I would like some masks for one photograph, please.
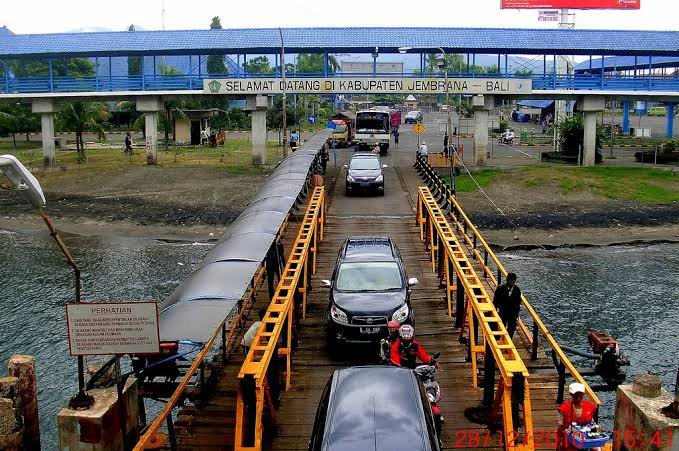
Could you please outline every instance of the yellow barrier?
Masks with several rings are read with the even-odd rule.
[[[312,252],[311,271],[315,274],[316,255],[319,241],[323,238],[325,215],[325,201],[324,186],[314,187],[304,218],[277,288],[238,376],[241,381],[238,390],[236,409],[235,444],[234,449],[238,451],[260,451],[262,447],[263,421],[264,408],[267,406],[273,417],[275,413],[266,385],[266,375],[274,353],[286,357],[286,390],[290,388],[291,376],[291,355],[296,311],[294,294],[299,293],[301,299],[303,316],[306,310],[307,284],[309,277],[309,252]],[[254,425],[246,423],[246,397],[250,400],[254,400],[254,406],[250,403],[250,418],[254,417]],[[250,377],[254,383],[249,386],[243,383]],[[245,437],[247,426],[254,437]],[[278,342],[285,330],[280,350]],[[245,445],[245,441],[252,442]]]
[[[451,158],[443,153],[428,153],[427,160],[428,164],[433,168],[450,167],[451,163]],[[461,158],[464,152],[464,146],[461,144],[456,152],[453,152],[454,158],[457,160]],[[452,166],[459,166],[459,162],[455,162]]]
[[[437,251],[445,263],[443,267],[446,277],[447,286],[451,286],[453,271],[463,286],[467,300],[470,329],[475,317],[483,333],[483,339],[491,351],[501,374],[501,382],[497,392],[502,394],[502,402],[504,437],[516,437],[511,404],[511,388],[514,376],[518,375],[524,377],[524,392],[523,407],[526,444],[512,446],[508,443],[507,450],[534,449],[532,412],[527,370],[504,326],[489,296],[439,206],[428,187],[420,187],[418,194],[417,216],[420,229],[420,235],[426,242],[431,254],[433,270],[435,271]],[[477,355],[485,353],[485,346],[476,344],[473,331],[470,335],[470,342],[472,370],[472,383],[475,389],[478,385],[476,361]]]
[[[488,263],[489,258],[494,264],[499,274],[506,278],[507,271],[477,229],[464,212],[456,198],[452,196],[450,200],[452,208],[451,215],[455,227],[460,233],[476,259],[483,268],[486,275],[492,282],[494,286],[498,285],[498,279]],[[522,305],[558,357],[576,381],[583,384],[589,398],[599,406],[601,401],[562,350],[548,329],[544,324],[526,297],[522,293]],[[531,343],[533,339],[525,324],[521,320],[520,325],[522,332]],[[485,255],[480,252],[478,246],[484,251]]]

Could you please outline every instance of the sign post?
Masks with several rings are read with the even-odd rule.
[[[158,353],[160,348],[158,316],[157,306],[156,302],[129,302],[127,303],[68,303],[66,308],[70,354],[74,356],[97,355],[116,355],[146,353]]]

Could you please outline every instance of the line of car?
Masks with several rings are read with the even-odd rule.
[[[309,451],[380,450],[439,451],[441,447],[429,398],[422,383],[413,370],[385,365],[368,365],[351,367],[334,371],[321,395],[308,447]],[[399,250],[390,236],[349,236],[341,247],[330,279],[322,281],[323,286],[330,289],[329,300],[325,315],[326,342],[331,358],[347,346],[362,346],[374,353],[378,347],[379,341],[387,335],[387,321],[397,321],[401,324],[414,324],[414,310],[410,300],[411,290],[419,281],[415,278],[409,278]]]

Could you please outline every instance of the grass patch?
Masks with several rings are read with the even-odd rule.
[[[494,178],[503,173],[499,170],[482,170],[473,173],[473,179],[466,173],[455,177],[456,192],[472,192],[477,191],[479,187],[484,188],[490,185]],[[444,177],[446,183],[450,183],[450,177],[448,173]]]
[[[669,171],[647,168],[622,167],[618,168],[612,167],[581,168],[550,166],[543,165],[523,169],[517,172],[512,172],[512,180],[521,182],[524,186],[536,188],[541,187],[548,189],[553,186],[555,193],[566,195],[571,193],[588,191],[610,199],[633,200],[645,203],[660,204],[665,204],[679,201],[679,174]]]
[[[47,186],[65,180],[97,176],[110,171],[147,166],[144,148],[135,148],[135,155],[127,156],[122,153],[122,146],[112,146],[86,150],[87,162],[81,165],[76,162],[77,154],[75,150],[57,151],[56,156],[58,170],[44,171],[42,152],[41,148],[12,151],[2,151],[14,155]],[[171,147],[166,151],[161,145],[158,151],[158,167],[206,167],[223,168],[229,174],[266,173],[269,169],[252,166],[251,143],[248,139],[229,139],[224,146],[215,148],[195,146],[191,147]],[[283,149],[274,140],[267,144],[267,164],[274,164],[283,158]]]

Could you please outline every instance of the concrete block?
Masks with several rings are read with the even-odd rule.
[[[656,376],[647,374],[641,374],[636,376],[632,387],[634,393],[642,397],[653,398],[660,396],[662,389],[662,382],[660,378]]]
[[[679,443],[679,419],[672,419],[662,414],[661,409],[671,403],[675,398],[662,388],[659,396],[649,398],[635,394],[633,385],[622,385],[617,388],[614,426],[615,434],[614,446],[615,450],[665,451],[676,450]],[[660,446],[654,446],[653,439],[659,440]]]
[[[473,109],[478,110],[489,110],[493,109],[494,105],[494,96],[486,95],[478,95],[472,97],[472,105]]]
[[[0,398],[0,437],[17,432],[21,429],[21,419],[18,410],[15,406],[14,400],[5,398]]]
[[[32,113],[55,113],[59,111],[59,106],[54,100],[50,99],[34,99],[32,102]]]
[[[18,404],[18,383],[19,379],[10,375],[9,377],[0,377],[0,398],[15,399],[17,400],[17,406]]]
[[[140,112],[156,112],[164,110],[164,104],[162,98],[159,96],[141,96],[136,98],[136,110]]]
[[[23,420],[23,445],[28,449],[40,449],[40,432],[38,411],[37,388],[37,384],[35,368],[35,360],[33,356],[25,355],[14,355],[9,358],[8,369],[9,375],[18,378],[18,393],[20,401],[21,413]]]
[[[67,408],[62,409],[57,416],[59,449],[64,451],[69,450],[109,451],[122,449],[122,431],[117,391],[116,386],[103,389],[94,389],[87,392],[95,398],[95,404],[86,410],[75,410]],[[128,444],[137,442],[139,435],[139,412],[138,391],[136,379],[130,378],[125,385],[123,392],[123,397],[125,412],[125,428]]]
[[[272,107],[272,97],[263,95],[258,95],[254,96],[246,96],[246,106],[245,110],[247,111],[266,110]]]
[[[597,111],[605,111],[605,98],[602,96],[583,96],[580,105],[580,111],[588,111],[592,112]]]

